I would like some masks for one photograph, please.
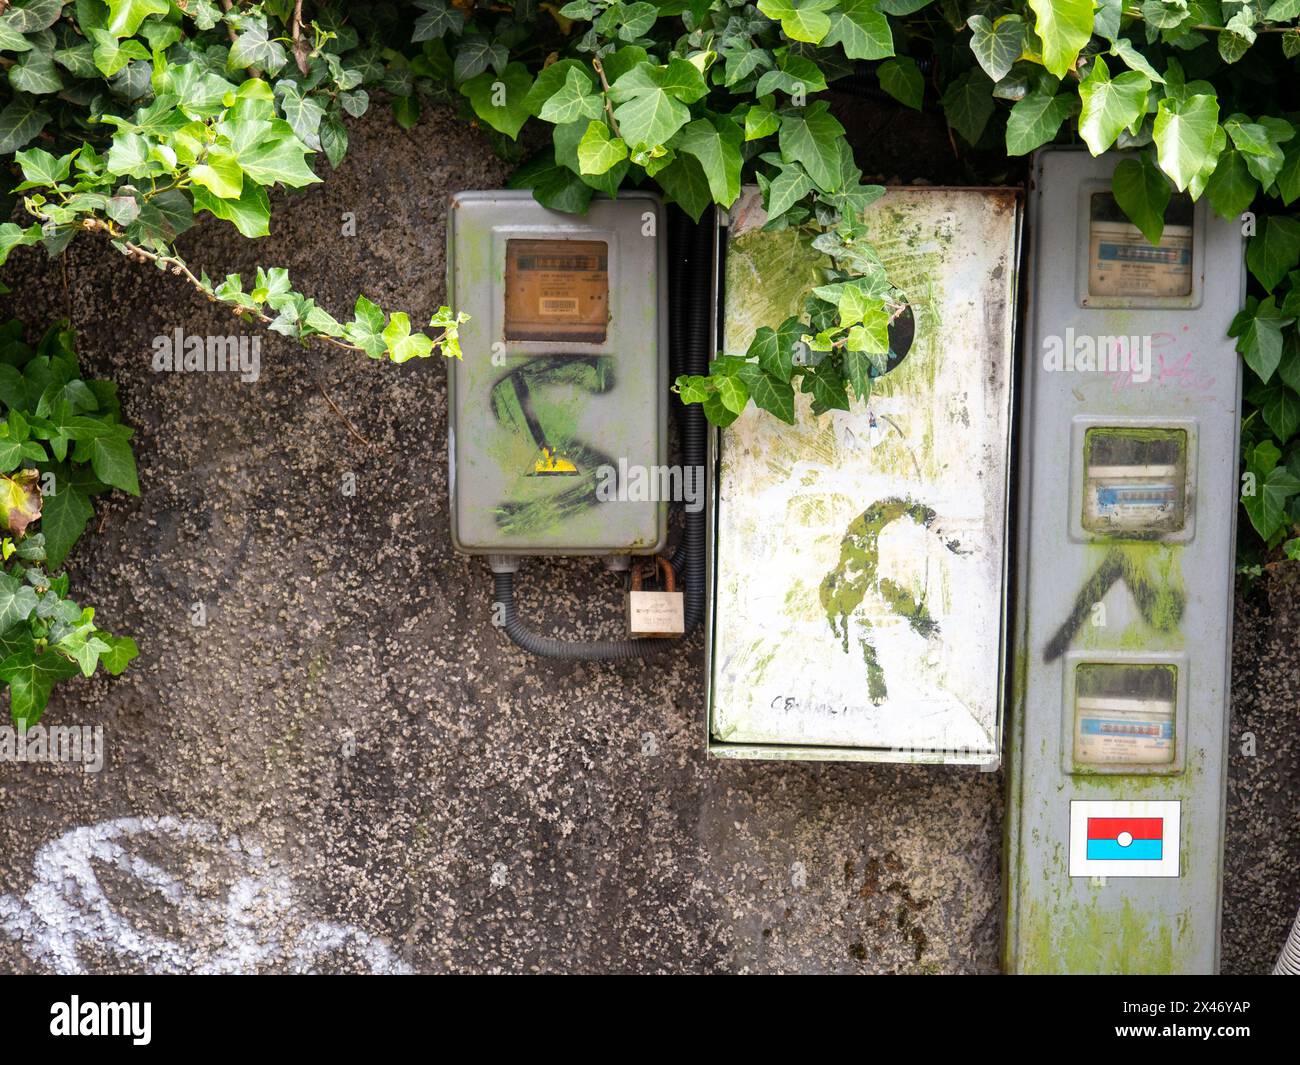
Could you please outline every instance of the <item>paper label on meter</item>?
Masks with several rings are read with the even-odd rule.
[[[509,239],[507,243],[507,258],[505,276],[505,339],[562,342],[603,343],[606,338],[608,319],[608,247],[603,241]]]
[[[1176,668],[1162,665],[1127,666],[1115,664],[1087,663],[1079,666],[1076,674],[1074,759],[1077,763],[1098,765],[1117,764],[1166,765],[1173,761],[1175,754],[1174,726],[1176,702]]]
[[[1190,295],[1192,288],[1192,233],[1190,201],[1185,209],[1177,198],[1171,204],[1159,245],[1152,245],[1137,227],[1130,223],[1109,193],[1098,193],[1092,197],[1089,255],[1089,293],[1094,296],[1141,297],[1180,297]]]

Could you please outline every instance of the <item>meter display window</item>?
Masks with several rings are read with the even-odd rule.
[[[605,342],[609,315],[608,246],[604,241],[508,239],[506,253],[504,339],[598,344]]]
[[[1137,227],[1130,222],[1109,192],[1091,196],[1088,288],[1090,295],[1108,297],[1185,297],[1191,295],[1193,279],[1192,251],[1193,229],[1193,203],[1187,194],[1174,194],[1165,213],[1165,224],[1159,245],[1152,245]]]
[[[1093,427],[1084,436],[1084,498],[1081,522],[1084,529],[1093,533],[1144,538],[1180,531],[1186,523],[1187,431],[1179,429],[1121,428]]]
[[[1177,694],[1177,666],[1159,664],[1081,663],[1076,667],[1074,706],[1074,759],[1076,763],[1092,765],[1170,765],[1175,757],[1174,729]]]

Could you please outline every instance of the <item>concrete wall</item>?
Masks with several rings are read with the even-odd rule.
[[[262,333],[261,380],[151,372],[151,339],[178,327],[196,334],[254,332],[168,278],[89,241],[77,243],[63,272],[36,252],[17,253],[6,271],[12,309],[34,325],[70,313],[88,373],[118,380],[140,463],[142,498],[113,497],[70,562],[75,591],[111,630],[137,635],[143,654],[120,680],[69,681],[53,698],[47,721],[104,726],[108,762],[98,775],[69,766],[0,765],[0,971],[201,969],[995,972],[998,963],[1002,776],[924,767],[719,764],[703,757],[701,636],[680,656],[609,667],[533,661],[490,626],[487,567],[452,554],[447,534],[445,370],[436,360],[396,367]],[[357,292],[423,314],[443,300],[444,203],[451,189],[498,186],[507,172],[476,133],[441,115],[405,134],[377,115],[354,127],[352,155],[325,185],[278,201],[271,238],[252,244],[213,224],[184,240],[191,261],[214,275],[284,264],[301,288],[341,315]],[[1224,968],[1257,972],[1269,966],[1300,896],[1297,579],[1273,577],[1239,605]],[[618,634],[621,594],[596,562],[574,560],[531,564],[522,578],[522,609],[571,633]],[[324,388],[373,446],[362,446],[328,407]],[[1253,758],[1235,746],[1244,729],[1257,737]],[[356,236],[341,235],[343,213],[355,213]],[[207,625],[190,623],[201,601]]]

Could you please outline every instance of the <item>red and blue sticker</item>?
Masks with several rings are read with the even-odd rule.
[[[1160,860],[1163,856],[1164,822],[1163,817],[1088,817],[1087,822],[1087,838],[1086,855],[1089,860]]]
[[[1070,806],[1069,876],[1074,877],[1176,877],[1180,875],[1181,804],[1175,800],[1072,800]]]

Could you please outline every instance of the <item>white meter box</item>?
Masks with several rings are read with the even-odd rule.
[[[871,240],[907,299],[915,328],[892,336],[896,364],[851,411],[812,416],[808,397],[798,394],[794,427],[752,408],[715,439],[716,488],[709,707],[710,752],[720,757],[961,763],[997,766],[1001,743],[1013,337],[1020,220],[1020,194],[1014,189],[893,188],[867,211]],[[759,193],[751,189],[733,206],[727,231],[723,351],[743,353],[756,329],[800,313],[804,291],[821,282],[829,261],[794,230],[766,232]]]

